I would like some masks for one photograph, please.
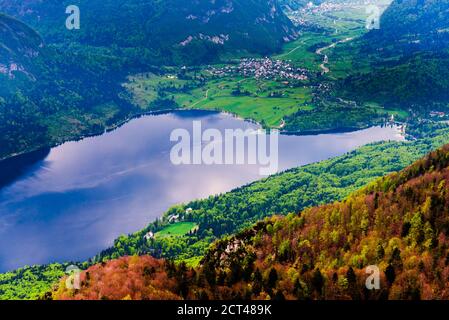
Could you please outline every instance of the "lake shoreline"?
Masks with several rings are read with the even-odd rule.
[[[133,121],[123,121],[117,131],[72,143],[67,143],[54,149],[19,159],[9,160],[10,168],[2,170],[7,173],[0,189],[0,207],[4,229],[0,236],[0,240],[9,245],[2,248],[0,257],[4,256],[3,270],[14,270],[22,265],[46,264],[52,261],[83,261],[110,246],[122,234],[129,234],[142,229],[150,222],[159,218],[171,207],[231,191],[266,178],[259,175],[259,167],[250,165],[218,166],[174,166],[170,160],[170,151],[173,145],[168,138],[174,129],[181,128],[191,132],[193,121],[202,121],[205,128],[216,128],[222,132],[228,129],[258,130],[259,125],[238,119],[229,114],[215,111],[184,110],[151,112],[159,116],[141,116]],[[344,154],[359,147],[373,142],[403,139],[396,128],[376,126],[365,130],[345,135],[339,134],[303,136],[279,135],[278,171],[275,175],[300,167]],[[176,183],[176,191],[172,190]]]
[[[262,128],[262,124],[251,118],[243,118],[237,114],[222,110],[217,109],[217,110],[189,108],[181,108],[179,109],[171,109],[147,111],[142,113],[138,113],[128,117],[100,131],[93,132],[76,137],[65,139],[61,142],[56,142],[33,147],[23,151],[11,154],[0,159],[0,165],[5,161],[6,161],[36,152],[39,152],[43,150],[55,148],[69,142],[77,142],[87,138],[96,137],[115,130],[132,121],[145,116],[153,116],[177,112],[199,111],[202,112],[219,113],[232,116],[237,119],[255,124]],[[357,127],[335,128],[299,131],[280,130],[280,133],[286,135],[295,135],[299,136],[310,135],[316,135],[332,133],[343,133],[352,132],[369,128],[376,124],[371,123]],[[269,130],[272,129],[280,129],[278,128],[263,128]]]

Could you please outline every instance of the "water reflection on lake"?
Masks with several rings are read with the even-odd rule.
[[[171,131],[177,128],[192,130],[192,121],[201,120],[203,129],[216,128],[220,130],[258,128],[255,124],[245,122],[224,114],[194,111],[174,113],[144,117],[131,121],[118,129],[100,136],[88,138],[77,142],[69,142],[53,149],[41,160],[28,164],[26,160],[17,161],[16,177],[0,190],[0,272],[26,265],[88,258],[109,246],[118,235],[130,233],[140,229],[159,216],[171,205],[227,191],[250,182],[261,179],[257,165],[205,165],[173,166],[170,161],[170,150],[174,143],[169,140]],[[350,133],[325,134],[312,136],[293,136],[281,135],[279,141],[279,168],[284,170],[340,155],[367,143],[383,140],[403,140],[397,129],[389,127],[375,127]],[[14,170],[9,163],[7,169],[0,164],[0,170]],[[26,162],[26,170],[22,169]]]

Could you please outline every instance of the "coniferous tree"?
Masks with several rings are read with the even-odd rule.
[[[320,297],[322,294],[322,292],[324,284],[324,278],[319,268],[314,271],[312,279],[312,285],[314,289],[318,294]]]
[[[390,285],[395,281],[396,277],[395,271],[393,266],[390,263],[385,270],[385,275],[387,280]]]

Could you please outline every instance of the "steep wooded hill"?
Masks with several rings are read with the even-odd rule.
[[[143,2],[139,0],[109,0],[105,1],[95,0],[86,0],[68,1],[64,0],[48,1],[35,0],[24,2],[20,0],[0,0],[0,10],[19,18],[37,29],[51,43],[77,44],[109,48],[115,55],[124,56],[138,64],[150,65],[167,64],[202,64],[216,60],[221,55],[247,52],[265,54],[279,50],[283,43],[296,37],[296,32],[292,22],[285,16],[276,0],[210,0],[206,1],[190,0],[153,0]],[[81,30],[66,30],[65,21],[68,16],[65,12],[67,5],[78,5],[81,15]]]

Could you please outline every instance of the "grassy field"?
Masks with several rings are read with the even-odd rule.
[[[143,109],[148,109],[151,102],[156,100],[158,97],[158,91],[162,88],[172,87],[180,89],[183,86],[188,84],[190,82],[187,80],[179,80],[176,76],[171,74],[167,74],[160,76],[150,73],[145,73],[128,77],[128,82],[123,85],[132,95],[134,100],[134,103],[139,106]],[[196,99],[193,95],[191,99]]]
[[[135,103],[145,109],[158,97],[158,88],[166,86],[176,87],[178,91],[168,95],[181,107],[187,109],[220,110],[232,113],[246,119],[251,119],[270,127],[277,127],[281,125],[283,118],[300,110],[311,110],[311,89],[306,87],[292,87],[287,84],[280,82],[249,78],[229,77],[217,79],[210,79],[197,88],[190,89],[185,92],[180,89],[192,81],[181,80],[165,75],[161,76],[145,74],[133,76],[125,86],[132,92]],[[247,94],[234,96],[233,91],[238,87]],[[277,92],[276,97],[269,97],[272,92]]]
[[[155,238],[173,237],[177,237],[186,235],[187,234],[198,226],[194,223],[190,222],[179,222],[177,223],[171,224],[155,234]]]
[[[321,33],[311,32],[306,32],[297,40],[289,43],[284,46],[283,52],[279,55],[278,55],[273,58],[292,61],[297,64],[310,70],[316,72],[320,72],[320,68],[319,66],[322,62],[322,57],[321,57],[315,53],[314,46],[320,45],[323,47],[328,44],[332,43],[332,39],[327,35]]]
[[[199,101],[194,107],[196,108],[210,110],[221,110],[235,114],[243,118],[252,119],[269,127],[276,127],[281,125],[283,118],[296,112],[301,109],[306,110],[313,108],[308,103],[310,99],[311,90],[305,87],[292,88],[284,84],[272,81],[259,81],[254,79],[250,79],[240,82],[241,90],[249,93],[248,95],[240,96],[235,96],[231,93],[237,86],[237,80],[229,78],[216,81],[212,81],[206,86],[207,97]],[[268,96],[273,92],[277,92],[280,96],[274,97]]]

